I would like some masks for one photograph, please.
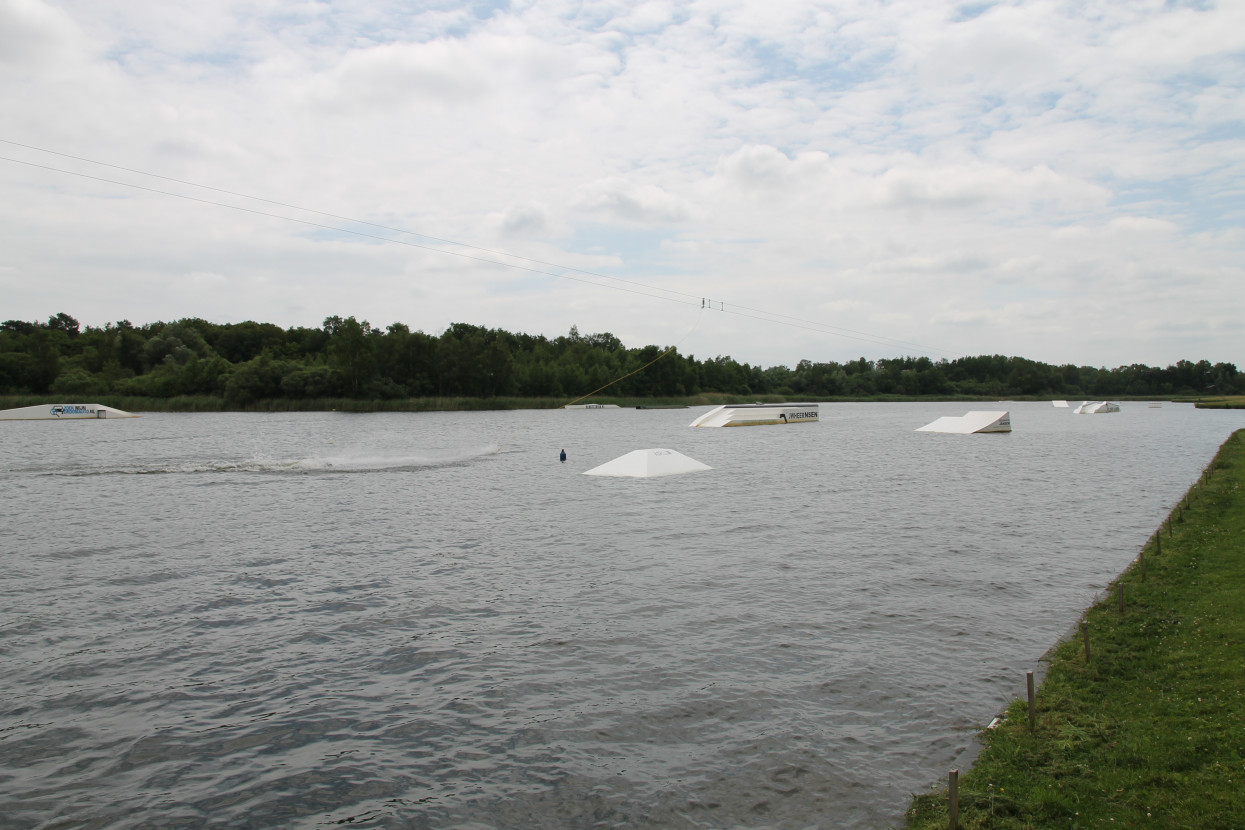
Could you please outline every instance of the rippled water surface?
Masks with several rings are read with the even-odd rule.
[[[823,404],[820,423],[779,427],[688,429],[697,409],[418,414],[152,414],[137,420],[0,423],[0,813],[7,827],[755,828],[898,826],[909,799],[973,757],[973,734],[1023,690],[1023,677],[1144,542],[1245,414],[1129,403],[1116,415],[1077,416],[1044,403],[1014,403],[1011,435],[942,436],[913,430],[966,404]],[[637,448],[672,447],[714,468],[698,474],[643,480],[584,477],[581,472]]]

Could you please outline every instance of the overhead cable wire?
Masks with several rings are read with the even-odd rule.
[[[390,226],[239,192],[184,180],[42,148],[0,138],[0,143],[8,144],[83,162],[237,197],[371,227],[500,256],[516,259],[548,267],[559,268],[597,278],[637,285],[647,288],[697,300],[700,296],[594,272],[524,256]],[[60,170],[73,175],[81,175],[68,171]],[[437,248],[428,248],[432,250],[444,250]]]
[[[478,256],[349,229],[324,224],[264,211],[139,185],[0,156],[0,161],[8,161],[41,169],[68,174],[96,181],[128,187],[148,192],[185,199],[196,202],[301,224],[317,228],[449,255],[484,263],[526,271],[532,273],[571,280],[599,287],[619,290],[686,305],[696,305],[690,300],[679,300],[621,286],[603,286],[592,280]]]
[[[2,156],[0,160],[116,185],[301,224],[312,227],[459,257],[480,262],[632,293],[642,296],[690,305],[699,299],[703,308],[707,301],[701,296],[501,251],[274,200],[86,158],[0,138],[1,143],[227,195],[433,241],[499,257],[505,257],[559,270],[557,272],[380,235],[325,224],[213,200]],[[946,354],[943,350],[924,345],[854,330],[793,316],[731,303],[730,313],[747,318],[885,346],[908,346],[936,354]],[[620,285],[602,285],[592,280],[606,280]],[[728,311],[724,302],[718,310]],[[585,279],[571,274],[579,274],[593,279]],[[738,309],[754,313],[743,315]]]
[[[674,345],[667,348],[656,357],[635,369],[615,378],[597,389],[582,395],[555,408],[557,409],[566,409],[648,368],[677,350],[680,345],[697,329],[706,308],[702,307],[691,329]],[[509,444],[515,435],[536,423],[534,418],[528,424],[515,430],[503,439],[498,446],[498,452]],[[549,412],[555,410],[546,410],[545,415]]]

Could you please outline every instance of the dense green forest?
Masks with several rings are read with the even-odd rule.
[[[10,320],[0,324],[0,395],[45,394],[81,400],[110,395],[162,399],[180,396],[212,396],[240,406],[267,399],[302,400],[344,398],[371,400],[438,397],[501,398],[572,398],[591,392],[649,363],[668,349],[657,345],[628,349],[611,333],[581,335],[574,326],[565,337],[550,338],[456,323],[435,336],[395,323],[382,330],[354,318],[329,317],[320,328],[282,327],[266,323],[215,324],[198,318],[136,326],[127,321],[82,329],[76,319],[62,312],[43,323]],[[811,399],[938,396],[1090,398],[1245,394],[1245,380],[1233,364],[1182,361],[1162,369],[1136,364],[1111,369],[1069,365],[1053,366],[1018,357],[981,356],[935,361],[923,356],[827,363],[802,360],[794,368],[753,366],[725,356],[701,359],[675,351],[610,387],[608,395],[632,398],[675,398],[711,393],[751,396],[774,395]]]

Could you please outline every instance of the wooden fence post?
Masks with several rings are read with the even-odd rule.
[[[1035,697],[1034,672],[1030,671],[1026,673],[1027,687],[1029,725],[1031,732],[1035,730]]]
[[[948,780],[949,796],[949,826],[950,830],[958,830],[958,814],[959,810],[958,797],[958,769],[954,769],[949,772]]]

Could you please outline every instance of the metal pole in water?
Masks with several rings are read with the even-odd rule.
[[[948,780],[949,794],[949,826],[950,830],[958,830],[958,769],[954,769],[949,772]]]
[[[1029,725],[1031,732],[1035,730],[1035,695],[1034,674],[1031,670],[1026,673],[1028,700],[1028,707]]]

